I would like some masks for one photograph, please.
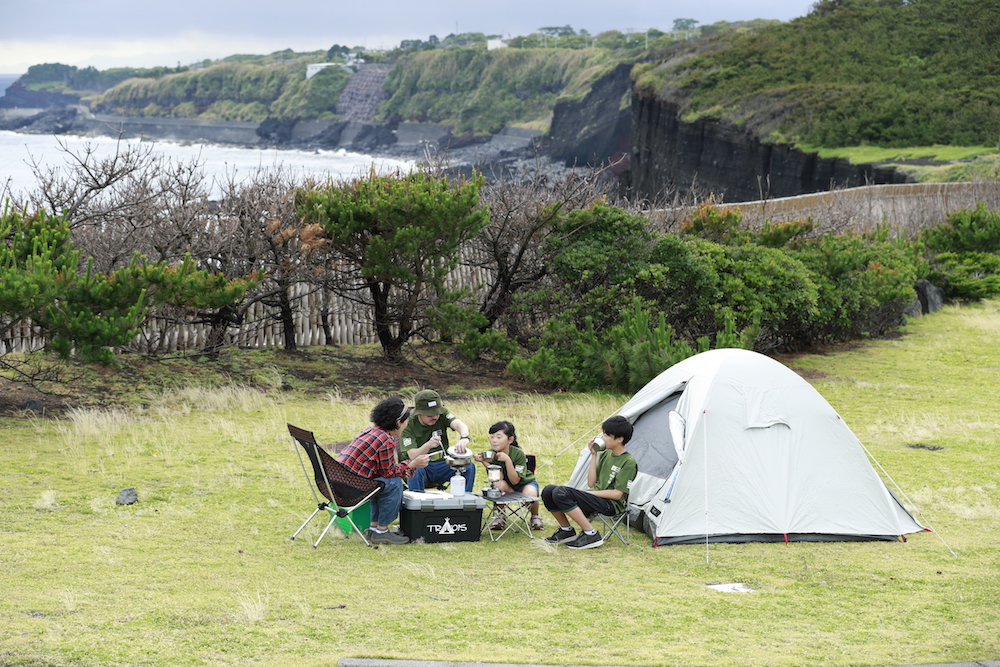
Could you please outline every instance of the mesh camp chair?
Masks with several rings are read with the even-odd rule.
[[[611,516],[597,513],[588,518],[593,523],[598,520],[604,527],[603,536],[613,535],[619,539],[624,545],[630,545],[630,522],[628,508],[624,512]],[[624,537],[621,531],[622,529],[622,523],[624,523]]]
[[[366,478],[349,470],[318,445],[312,432],[300,428],[291,424],[287,424],[289,432],[294,439],[305,451],[313,469],[313,476],[310,475],[305,466],[301,451],[296,449],[301,464],[317,504],[316,508],[291,537],[293,541],[318,513],[325,510],[329,513],[329,521],[313,546],[317,547],[338,518],[346,519],[363,540],[367,546],[371,546],[363,531],[354,522],[349,513],[374,498],[383,490],[385,485],[383,481]],[[322,496],[316,494],[317,488]]]

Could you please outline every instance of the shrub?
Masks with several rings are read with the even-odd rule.
[[[616,207],[597,205],[588,209],[580,209],[570,212],[543,244],[544,251],[551,257],[550,268],[566,285],[573,285],[575,293],[583,293],[601,285],[609,286],[623,282],[647,263],[653,238],[645,218]]]
[[[826,234],[818,238],[796,243],[790,253],[807,267],[817,288],[817,309],[804,342],[837,340],[882,335],[904,323],[903,311],[915,299],[916,268],[906,249],[885,239],[868,238],[854,234],[837,235]]]
[[[976,300],[990,297],[1000,293],[1000,257],[992,253],[980,252],[966,252],[960,253],[944,252],[935,257],[929,277],[930,281],[943,289],[949,298],[964,300]]]
[[[703,305],[702,317],[712,322],[711,331],[722,329],[724,312],[732,312],[737,329],[759,324],[760,329],[755,349],[763,352],[800,339],[815,315],[818,295],[816,286],[809,271],[801,262],[782,250],[754,245],[726,246],[696,239],[692,250],[711,264],[713,270],[719,278],[717,299]]]
[[[542,348],[529,358],[515,357],[508,366],[508,373],[525,376],[529,381],[580,391],[604,389],[633,394],[664,370],[686,358],[715,347],[750,347],[757,331],[752,328],[741,335],[737,334],[731,315],[726,316],[724,329],[713,337],[703,336],[693,343],[675,336],[672,327],[666,323],[664,314],[660,312],[655,323],[650,307],[638,297],[633,297],[631,304],[620,311],[620,322],[602,332],[595,328],[593,318],[588,316],[582,329],[566,321],[566,317],[556,317],[549,321]]]
[[[962,209],[948,214],[944,222],[936,226],[923,230],[920,235],[920,239],[929,251],[936,253],[949,252],[961,253],[965,252],[994,253],[1000,251],[1000,213],[988,210],[983,202],[978,202],[976,209]]]
[[[943,223],[922,231],[919,238],[928,252],[930,264],[928,279],[943,288],[949,298],[970,300],[984,298],[1000,293],[1000,262],[996,253],[1000,252],[1000,213],[988,210],[981,201],[974,209],[962,209],[948,214]]]

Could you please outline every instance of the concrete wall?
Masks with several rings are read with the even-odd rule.
[[[95,134],[110,136],[118,136],[120,132],[124,138],[137,138],[143,136],[156,139],[172,139],[180,141],[197,141],[246,145],[257,145],[259,141],[256,130],[260,123],[254,122],[220,121],[205,121],[182,119],[152,118],[131,118],[109,115],[95,114],[81,118],[80,123],[86,130]]]
[[[1000,211],[1000,182],[885,184],[844,189],[773,199],[717,204],[721,210],[739,209],[747,226],[759,227],[767,221],[781,222],[812,217],[824,229],[865,231],[885,222],[895,229],[910,234],[944,220],[948,213],[965,208],[975,208],[980,201],[991,210]],[[655,211],[651,217],[664,228],[673,228],[691,215],[691,207],[680,207]]]

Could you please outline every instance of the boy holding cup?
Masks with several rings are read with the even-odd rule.
[[[587,481],[589,489],[583,490],[567,486],[547,485],[542,492],[542,502],[559,524],[557,531],[545,541],[551,544],[565,543],[568,548],[578,549],[595,548],[604,544],[603,538],[593,527],[588,517],[596,513],[611,516],[619,514],[626,509],[629,489],[637,473],[637,464],[633,456],[624,448],[632,436],[633,426],[623,415],[606,419],[602,425],[603,433],[587,443],[591,453]],[[581,527],[581,534],[577,534],[570,524],[570,518]]]

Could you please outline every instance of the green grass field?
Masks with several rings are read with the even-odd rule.
[[[365,425],[373,400],[306,399],[236,387],[163,393],[139,407],[118,411],[75,411],[65,420],[5,420],[0,469],[0,665],[332,665],[343,656],[521,663],[722,666],[898,665],[1000,659],[1000,316],[997,302],[985,306],[954,308],[911,322],[903,336],[821,356],[801,356],[794,363],[828,399],[938,532],[912,535],[907,543],[748,544],[651,548],[648,537],[634,533],[630,548],[613,541],[598,550],[573,552],[514,535],[501,541],[366,548],[359,539],[328,536],[316,551],[310,546],[322,528],[319,519],[295,542],[287,539],[315,506],[284,423],[291,422],[315,431],[321,442],[350,438]],[[485,448],[487,426],[501,418],[512,419],[526,450],[538,454],[541,483],[566,481],[578,447],[559,454],[622,404],[623,396],[558,395],[472,396],[449,406],[472,427],[475,448]],[[125,485],[138,489],[137,505],[116,507],[114,498]],[[706,584],[743,582],[752,593],[719,593]]]

